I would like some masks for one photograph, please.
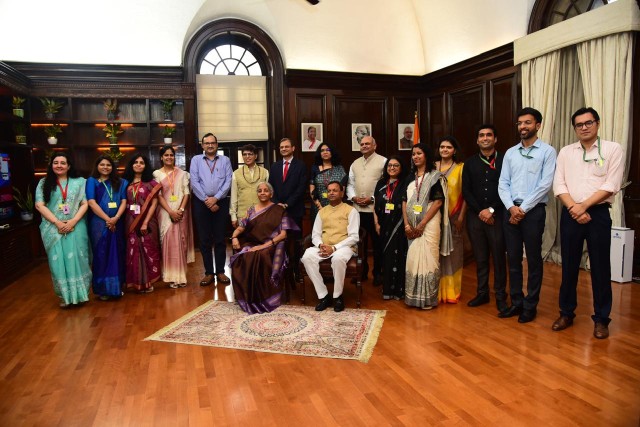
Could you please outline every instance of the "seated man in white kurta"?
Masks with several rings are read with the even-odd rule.
[[[350,259],[357,251],[357,244],[359,237],[359,230],[360,220],[358,212],[351,206],[342,202],[344,194],[344,189],[341,183],[332,180],[327,187],[327,196],[330,203],[320,210],[315,220],[312,233],[312,242],[314,246],[307,249],[301,259],[318,295],[319,301],[315,308],[316,311],[323,311],[334,302],[334,312],[344,311],[344,302],[342,294],[346,269],[346,265]],[[334,279],[333,300],[328,290],[319,271],[319,262],[330,257]]]

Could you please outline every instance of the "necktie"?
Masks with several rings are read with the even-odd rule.
[[[283,181],[285,181],[288,173],[289,167],[289,162],[287,161],[285,161],[284,169],[283,174]]]

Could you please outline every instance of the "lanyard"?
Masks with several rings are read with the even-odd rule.
[[[68,191],[68,187],[69,179],[67,179],[64,190],[62,187],[59,180],[57,180],[57,184],[60,190],[62,195],[63,203],[67,203],[66,202]]]
[[[418,184],[418,178],[417,172],[415,177],[416,195],[416,200],[419,200],[420,194],[420,190],[424,181],[425,176],[426,174],[426,170],[425,173],[423,175],[419,185]]]
[[[495,163],[497,156],[498,152],[496,149],[495,154],[495,155],[491,162],[487,161],[479,152],[479,156],[484,163],[488,165],[491,169],[496,170]]]
[[[601,145],[599,135],[597,138],[598,158],[599,159],[586,159],[586,150],[582,144],[581,145],[581,146],[583,150],[583,161],[588,163],[594,161],[592,162],[597,162],[601,167],[605,158],[602,157],[601,152]]]
[[[174,191],[175,173],[175,169],[173,170],[167,174],[167,178],[169,182],[170,190],[171,188],[171,195],[174,195]],[[215,162],[214,165],[215,167]]]
[[[528,159],[532,159],[534,157],[530,155],[531,151],[535,148],[538,148],[535,146],[531,146],[528,151],[524,155],[524,146],[523,148],[522,146],[518,148],[520,155]]]
[[[394,183],[390,183],[390,179],[387,184],[386,193],[386,199],[387,201],[391,201],[394,192],[397,186],[399,181],[397,179]]]
[[[213,174],[218,159],[217,155],[215,158],[212,166],[209,166],[209,161],[207,157],[205,157],[207,156],[203,157],[206,163],[209,168],[211,174]]]
[[[136,204],[137,200],[137,194],[141,185],[141,181],[138,181],[135,186],[132,186],[133,199],[133,203]]]
[[[257,168],[258,172],[258,178],[257,178],[252,182],[249,181],[246,177],[245,173],[245,169],[249,169],[248,167],[244,166],[243,165],[242,171],[243,177],[248,184],[254,184],[260,180],[261,178],[261,172],[258,166],[256,166],[258,165],[254,166],[254,170],[253,174],[255,174],[255,171]]]
[[[113,190],[111,187],[111,189],[107,186],[105,181],[102,181],[102,183],[106,190],[110,201],[113,202]]]

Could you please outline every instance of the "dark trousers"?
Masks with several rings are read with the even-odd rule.
[[[296,224],[299,228],[299,230],[287,230],[287,252],[290,260],[289,265],[291,266],[294,273],[297,278],[299,275],[299,265],[301,256],[302,248],[302,224],[303,220],[302,217],[290,217]]]
[[[506,209],[503,224],[505,241],[509,266],[509,279],[511,302],[513,306],[521,307],[525,310],[536,310],[539,299],[543,274],[543,265],[541,249],[546,216],[545,204],[538,204],[528,212],[520,223],[514,225],[509,223],[510,213]],[[527,297],[523,293],[523,244],[526,251],[528,269],[527,288]]]
[[[571,318],[575,317],[574,312],[577,306],[577,283],[584,242],[586,239],[591,269],[591,281],[593,296],[594,314],[591,318],[596,322],[608,325],[610,321],[609,317],[612,305],[611,273],[610,256],[611,227],[612,223],[607,204],[602,204],[591,207],[587,212],[591,217],[591,221],[585,224],[580,224],[572,219],[566,208],[562,208],[560,227],[562,266],[562,281],[559,296],[560,313]]]
[[[486,224],[476,215],[470,212],[466,216],[467,229],[468,235],[471,242],[473,251],[477,266],[477,294],[487,294],[490,292],[489,285],[489,273],[490,269],[489,254],[491,254],[494,267],[494,289],[496,300],[501,300],[506,301],[506,266],[505,247],[502,222],[503,220],[501,213],[495,216],[493,225]]]
[[[207,275],[224,273],[226,257],[226,247],[225,238],[229,216],[229,200],[225,198],[217,202],[221,209],[214,213],[203,202],[197,198],[193,196],[193,207],[194,221],[198,234],[200,251],[203,259],[204,268]],[[214,267],[214,257],[212,254],[212,247],[215,254],[215,270]]]
[[[373,246],[373,262],[374,260],[373,273],[374,277],[382,273],[382,249],[379,235],[376,233],[373,213],[360,212],[360,227],[364,228],[371,239]],[[368,260],[368,256],[365,256],[363,266],[363,278],[367,277],[369,269]],[[365,254],[368,254],[368,249],[369,247],[368,242],[369,238],[366,239],[364,246]]]

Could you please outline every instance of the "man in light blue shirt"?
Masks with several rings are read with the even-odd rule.
[[[548,193],[552,186],[556,161],[556,153],[553,147],[541,141],[537,136],[542,120],[542,113],[527,106],[517,113],[517,126],[521,141],[507,151],[504,157],[498,188],[498,193],[505,207],[504,235],[509,267],[509,279],[511,302],[510,308],[504,312],[499,313],[498,317],[505,318],[519,315],[518,322],[525,323],[535,320],[543,275],[542,246],[542,236],[544,231]],[[528,271],[526,298],[523,292],[523,244],[526,251]]]
[[[205,270],[205,275],[199,284],[202,286],[210,285],[216,277],[218,284],[227,284],[231,281],[224,273],[226,254],[225,236],[229,215],[229,200],[227,196],[230,190],[232,178],[232,166],[229,158],[218,154],[218,144],[217,139],[212,133],[207,133],[202,139],[201,143],[204,153],[193,157],[190,164],[191,183],[193,195],[193,219],[198,232],[198,237]],[[212,248],[215,255],[215,270],[214,267],[214,258],[212,254]]]

